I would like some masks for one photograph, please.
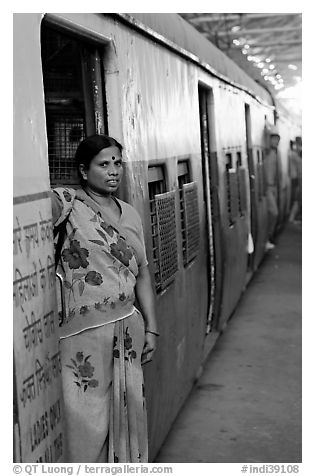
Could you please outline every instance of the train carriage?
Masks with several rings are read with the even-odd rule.
[[[266,146],[266,126],[274,123],[276,112],[271,95],[176,14],[36,14],[14,14],[14,267],[15,461],[66,461],[62,445],[62,401],[58,355],[58,308],[53,270],[53,245],[49,189],[59,185],[78,187],[79,180],[75,173],[73,156],[80,139],[94,133],[106,133],[118,139],[124,146],[125,176],[118,196],[136,207],[143,220],[149,265],[155,288],[157,314],[161,335],[155,359],[145,370],[146,391],[148,403],[150,460],[154,458],[192,386],[204,360],[232,313],[247,283],[263,257],[267,233],[267,210],[263,179],[263,159]],[[278,119],[284,139],[281,148],[283,170],[280,225],[288,211],[287,149],[290,137],[297,135],[296,126],[287,118]],[[27,347],[25,334],[31,336]],[[252,238],[253,250],[248,249]]]

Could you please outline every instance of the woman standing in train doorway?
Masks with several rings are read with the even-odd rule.
[[[76,161],[82,184],[82,189],[56,188],[52,194],[52,207],[55,226],[66,222],[66,237],[62,245],[58,269],[64,278],[66,317],[60,328],[60,339],[65,420],[66,457],[68,462],[148,462],[146,410],[144,396],[143,374],[141,365],[151,360],[156,347],[157,326],[154,311],[154,299],[146,255],[141,220],[136,210],[130,205],[114,197],[114,193],[118,189],[123,173],[121,144],[114,139],[104,135],[95,135],[85,139],[79,144],[76,154]],[[134,306],[136,294],[143,316]]]

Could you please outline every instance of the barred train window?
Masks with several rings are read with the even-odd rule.
[[[185,266],[197,256],[199,249],[200,234],[199,223],[199,213],[198,200],[197,185],[195,182],[191,182],[189,166],[189,161],[180,161],[178,164],[178,181],[180,205],[181,229],[182,243],[183,261]]]
[[[103,73],[100,50],[92,43],[83,42],[75,37],[69,36],[53,29],[43,21],[41,35],[41,47],[46,116],[49,163],[51,185],[79,184],[79,180],[75,168],[74,155],[79,142],[88,135],[96,133],[103,133],[107,130],[106,115],[104,110]]]
[[[163,166],[151,166],[148,171],[148,177],[149,195],[153,256],[155,283],[156,291],[160,292],[164,289],[171,283],[178,268],[177,257],[176,221],[175,212],[175,191],[166,192],[166,184],[165,175]]]

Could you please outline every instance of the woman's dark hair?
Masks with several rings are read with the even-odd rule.
[[[88,168],[92,160],[102,149],[112,147],[114,146],[118,148],[121,154],[123,148],[121,144],[115,139],[106,135],[102,135],[96,134],[86,138],[80,143],[78,147],[75,155],[75,159],[78,171],[81,163],[87,168]]]

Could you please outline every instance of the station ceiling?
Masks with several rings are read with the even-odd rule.
[[[276,93],[295,86],[302,80],[302,13],[180,13],[180,15],[215,45],[232,59],[253,78],[272,92]]]

